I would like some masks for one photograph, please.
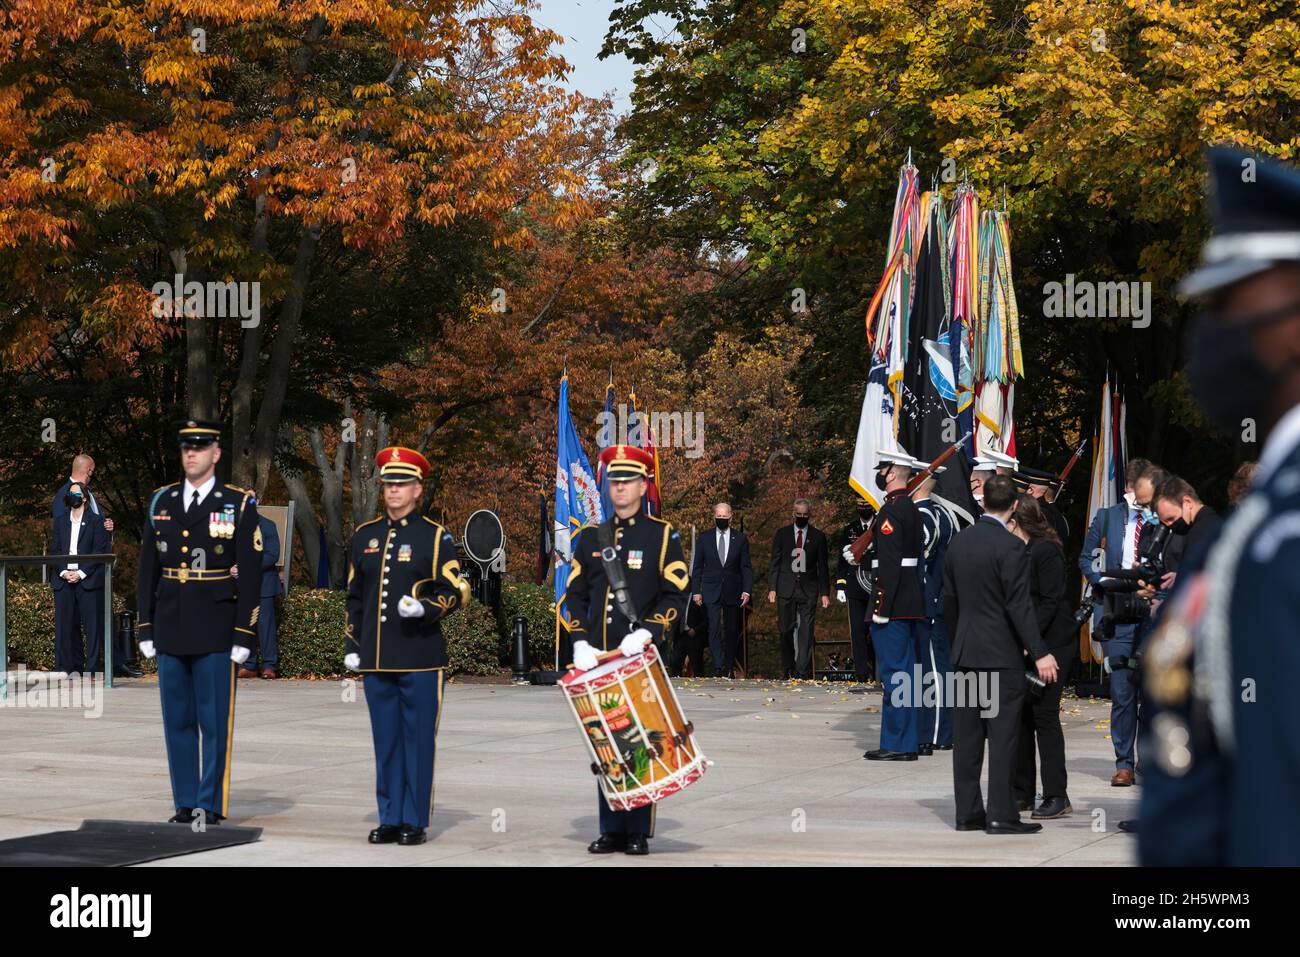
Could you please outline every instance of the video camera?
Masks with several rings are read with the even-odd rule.
[[[1161,523],[1143,544],[1134,568],[1108,570],[1102,573],[1100,580],[1090,587],[1074,616],[1075,623],[1081,625],[1091,617],[1098,601],[1103,601],[1103,612],[1095,633],[1096,640],[1105,641],[1113,638],[1115,625],[1142,623],[1151,613],[1151,599],[1142,597],[1137,594],[1143,582],[1158,586],[1165,574],[1164,551],[1172,532],[1170,527]],[[1135,667],[1126,663],[1120,667]]]

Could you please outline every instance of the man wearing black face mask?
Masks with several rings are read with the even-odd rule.
[[[727,502],[719,502],[714,507],[714,528],[698,538],[691,588],[693,606],[703,608],[707,616],[709,642],[715,676],[731,678],[738,646],[742,608],[750,601],[753,574],[747,536],[731,527],[732,509]],[[696,674],[705,675],[699,662],[695,660]]]
[[[1300,171],[1229,149],[1211,151],[1211,188],[1214,234],[1204,247],[1202,264],[1179,289],[1188,297],[1210,297],[1210,311],[1196,326],[1188,372],[1194,394],[1212,421],[1235,435],[1253,427],[1266,438],[1255,480],[1202,558],[1189,549],[1160,626],[1149,641],[1143,661],[1144,685],[1150,708],[1152,764],[1146,776],[1138,832],[1140,860],[1147,865],[1238,866],[1294,865],[1300,861],[1300,830],[1295,827],[1295,808],[1300,805],[1300,708],[1295,707],[1294,688],[1300,676],[1300,608],[1295,600],[1300,591]],[[1179,496],[1180,519],[1198,525],[1188,519],[1188,496]]]
[[[874,674],[874,654],[869,631],[873,594],[863,583],[864,575],[859,575],[859,568],[850,563],[843,551],[870,528],[875,512],[868,500],[859,496],[856,500],[857,517],[844,526],[836,550],[839,556],[836,585],[836,600],[848,606],[853,664],[856,678],[860,681],[871,681]]]
[[[818,602],[823,609],[829,606],[828,544],[825,534],[811,524],[811,504],[806,498],[795,499],[793,510],[793,523],[779,529],[773,539],[769,578],[769,603],[778,603],[778,624],[785,677],[811,678],[815,618]]]

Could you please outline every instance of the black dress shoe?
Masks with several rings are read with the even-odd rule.
[[[190,824],[194,821],[193,809],[187,808],[180,808],[175,815],[169,818],[167,823]]]
[[[1127,833],[1137,833],[1138,829],[1138,822],[1135,820],[1120,820],[1117,826],[1120,831]]]
[[[606,854],[627,851],[628,841],[625,835],[606,834],[602,833],[599,838],[588,846],[588,852],[595,854]]]
[[[1043,820],[1054,819],[1070,815],[1073,811],[1068,798],[1062,797],[1045,798],[1042,804],[1031,813],[1032,820]]]
[[[934,751],[934,746],[930,743],[918,744],[918,754],[921,756],[932,756]]]
[[[917,753],[913,752],[901,752],[884,749],[879,749],[865,753],[863,758],[873,761],[913,761],[918,759]]]
[[[631,834],[627,836],[626,843],[625,853],[629,855],[640,856],[647,855],[649,852],[647,836],[639,834]]]
[[[1036,833],[1042,830],[1042,824],[1025,822],[1017,820],[1006,822],[989,821],[986,825],[985,830],[987,834],[1027,834]]]
[[[368,836],[368,842],[372,844],[386,844],[396,842],[401,831],[401,825],[381,825],[370,832]]]
[[[956,823],[956,831],[983,831],[986,827],[986,818],[980,818],[970,821]]]
[[[116,664],[113,671],[114,677],[131,678],[138,678],[143,676],[143,672],[127,665],[123,664]]]
[[[932,746],[935,751],[949,751],[953,750],[953,744],[941,745],[937,744]]]
[[[1021,798],[1017,800],[1017,809],[1020,811],[1027,811],[1033,809],[1033,803],[1032,799],[1027,799]]]
[[[412,846],[425,843],[427,838],[425,829],[410,826],[405,824],[401,826],[397,841],[401,846]]]

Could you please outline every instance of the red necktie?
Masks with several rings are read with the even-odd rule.
[[[798,529],[796,535],[796,549],[802,551],[803,549],[803,529]]]
[[[1134,540],[1135,552],[1135,564],[1139,555],[1139,548],[1141,532],[1144,526],[1144,517],[1143,513],[1139,512],[1136,522],[1135,541]]]

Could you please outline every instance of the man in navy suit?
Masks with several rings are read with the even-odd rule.
[[[1098,511],[1086,535],[1078,564],[1085,577],[1095,586],[1107,569],[1134,568],[1150,502],[1139,502],[1135,490],[1136,482],[1156,468],[1146,459],[1132,459],[1125,471],[1126,486],[1125,501]],[[1137,623],[1115,624],[1111,639],[1102,642],[1106,670],[1111,673],[1111,732],[1117,768],[1111,779],[1112,786],[1125,787],[1134,785],[1138,684],[1136,674],[1126,667],[1111,670],[1111,662],[1132,656],[1138,629]],[[1094,611],[1093,628],[1095,634],[1102,617],[1104,603],[1099,601]]]
[[[714,506],[715,529],[699,536],[691,591],[693,604],[706,608],[708,622],[708,634],[715,675],[731,678],[739,640],[741,608],[749,602],[752,591],[753,573],[747,536],[731,527],[732,509],[728,503],[721,502]]]
[[[55,601],[55,671],[67,673],[90,671],[102,670],[103,636],[102,608],[105,567],[102,563],[82,564],[73,560],[62,566],[54,566],[52,582]],[[108,554],[112,546],[102,518],[90,509],[87,490],[80,482],[71,482],[65,495],[63,515],[53,521],[52,555]],[[80,631],[85,633],[85,656]]]
[[[92,457],[84,453],[78,453],[73,459],[70,476],[55,492],[52,503],[52,517],[57,519],[66,515],[68,510],[65,500],[72,482],[81,484],[84,497],[88,500],[89,510],[103,521],[106,531],[113,532],[114,528],[113,520],[102,514],[99,504],[90,487],[90,482],[95,470],[95,464]]]

